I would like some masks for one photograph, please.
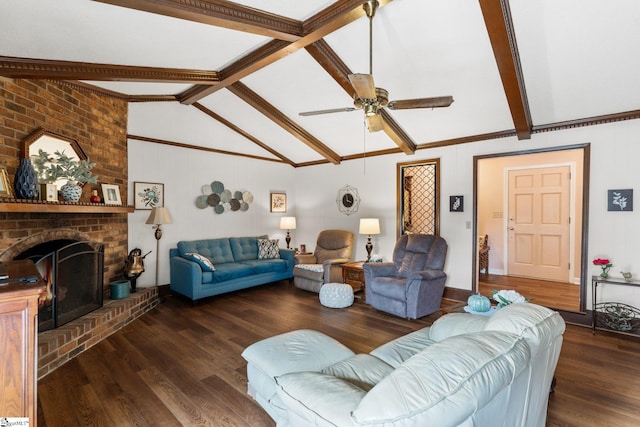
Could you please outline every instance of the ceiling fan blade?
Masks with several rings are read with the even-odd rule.
[[[325,114],[341,112],[346,112],[358,110],[356,108],[352,107],[345,107],[343,108],[328,109],[322,110],[303,112],[299,113],[300,116],[311,116]]]
[[[368,74],[350,74],[348,77],[355,91],[357,96],[362,99],[376,99],[376,92],[374,82],[372,75]]]
[[[366,122],[369,132],[377,132],[383,130],[384,125],[382,119],[380,115],[376,114],[377,115],[370,116],[366,116]]]
[[[454,100],[452,96],[443,96],[439,97],[422,98],[392,101],[388,103],[387,108],[394,110],[406,109],[421,108],[428,108],[447,107],[451,105]]]

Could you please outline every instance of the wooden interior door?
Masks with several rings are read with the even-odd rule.
[[[510,275],[565,282],[569,281],[570,229],[570,166],[565,166],[511,170],[508,174],[508,264],[508,274]]]

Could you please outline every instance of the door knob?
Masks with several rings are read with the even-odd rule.
[[[514,227],[512,226],[508,228],[510,229],[508,230],[513,231],[514,229]]]

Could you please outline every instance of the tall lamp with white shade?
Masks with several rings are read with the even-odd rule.
[[[159,252],[159,241],[162,236],[162,232],[161,225],[166,224],[170,224],[172,220],[168,210],[166,207],[153,207],[149,216],[145,223],[148,224],[152,224],[155,231],[154,235],[157,242],[156,255],[155,285],[158,286],[158,276],[160,255]]]
[[[372,235],[380,234],[380,227],[378,218],[361,218],[359,226],[359,234],[363,234],[368,235],[366,246],[367,256],[367,262],[369,262],[371,258],[371,254],[373,247],[371,239]]]
[[[280,221],[280,226],[279,228],[283,230],[287,230],[287,233],[285,239],[287,245],[287,249],[289,249],[291,240],[290,231],[296,229],[296,218],[294,217],[282,217]]]

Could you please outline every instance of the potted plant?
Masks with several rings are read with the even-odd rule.
[[[90,162],[89,159],[76,159],[69,156],[64,151],[55,151],[53,156],[46,152],[40,149],[37,156],[33,156],[32,161],[40,182],[45,183],[52,183],[61,179],[66,179],[67,183],[61,186],[60,191],[65,201],[77,202],[80,198],[82,191],[81,183],[97,183],[97,176],[92,175],[91,169],[95,168],[95,163]]]

